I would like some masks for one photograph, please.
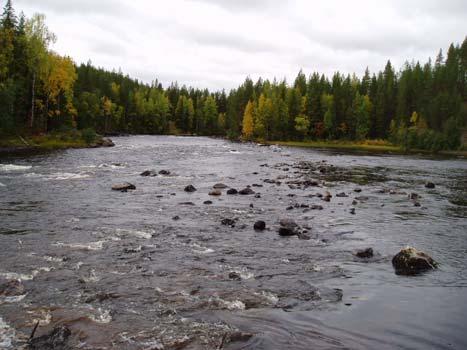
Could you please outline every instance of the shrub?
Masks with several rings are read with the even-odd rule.
[[[89,128],[81,131],[81,134],[83,139],[88,145],[94,142],[97,136],[96,132],[93,129]]]

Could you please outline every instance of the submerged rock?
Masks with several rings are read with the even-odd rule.
[[[5,297],[12,296],[18,296],[23,294],[25,289],[23,284],[18,280],[11,280],[4,284],[0,285],[0,296],[7,296]]]
[[[248,187],[238,192],[241,195],[252,195],[256,193],[250,188]]]
[[[189,185],[185,187],[184,191],[190,193],[197,191],[197,190],[193,185]]]
[[[360,258],[366,259],[370,258],[374,256],[374,252],[372,248],[365,248],[367,249],[359,250],[355,253],[355,257],[356,256]]]
[[[136,186],[130,183],[125,182],[125,183],[118,184],[114,184],[112,187],[112,190],[116,191],[120,191],[125,192],[129,190],[136,190]]]
[[[67,350],[72,348],[67,345],[69,337],[72,335],[70,329],[65,326],[58,326],[53,329],[51,333],[35,338],[34,338],[29,341],[29,349],[34,350]]]
[[[216,184],[212,187],[215,189],[224,189],[230,187],[222,183],[217,183],[219,184]]]
[[[236,221],[232,219],[226,218],[221,221],[221,224],[226,226],[235,227]]]
[[[401,250],[392,260],[392,264],[396,271],[396,274],[405,275],[414,275],[430,270],[438,268],[438,263],[425,253],[416,249],[411,247],[408,247]]]
[[[143,172],[139,175],[141,176],[146,177],[156,177],[157,175],[158,174],[154,171],[150,170],[147,170]]]
[[[257,231],[261,231],[265,230],[266,226],[266,223],[264,221],[260,220],[260,221],[255,222],[254,226],[254,230]]]

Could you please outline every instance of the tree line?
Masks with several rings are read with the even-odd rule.
[[[50,49],[56,38],[48,29],[43,14],[27,18],[22,13],[17,16],[10,0],[6,1],[0,24],[0,135],[46,133],[51,131],[68,129],[91,130],[104,134],[121,133],[142,134],[189,134],[226,136],[233,139],[242,138],[246,140],[341,140],[388,139],[405,147],[435,150],[460,148],[460,133],[467,121],[467,38],[459,45],[451,44],[445,57],[441,49],[434,62],[430,59],[424,64],[409,61],[397,72],[389,60],[383,71],[371,73],[367,68],[362,78],[337,72],[330,78],[316,72],[307,77],[301,70],[291,85],[285,80],[254,80],[247,78],[238,88],[213,92],[173,83],[165,88],[156,80],[149,85],[122,73],[94,67],[91,63],[76,65],[71,58],[57,54]]]

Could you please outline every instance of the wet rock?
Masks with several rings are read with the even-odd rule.
[[[257,199],[261,198],[261,194],[259,193],[257,193],[257,195],[256,193],[254,197]]]
[[[427,182],[425,185],[426,188],[431,189],[433,189],[437,186],[432,182]]]
[[[7,296],[5,297],[12,296],[18,296],[23,294],[25,289],[23,285],[20,281],[16,280],[11,280],[4,284],[0,285],[0,296]]]
[[[254,208],[254,206],[251,202],[249,206],[250,208]]]
[[[208,205],[212,205],[213,203],[213,202],[209,200],[204,202],[203,203],[203,204]]]
[[[84,301],[87,303],[91,303],[96,301],[98,302],[102,302],[107,300],[116,299],[120,298],[121,296],[119,294],[113,293],[98,293],[94,295],[89,297]]]
[[[252,187],[256,187],[260,188],[264,186],[260,184],[253,184]]]
[[[252,195],[256,193],[250,188],[248,187],[238,192],[241,195]]]
[[[336,193],[336,197],[343,198],[348,197],[348,195],[346,193],[342,192],[337,194]]]
[[[129,190],[136,190],[136,186],[130,183],[125,182],[125,183],[118,184],[114,184],[112,187],[112,190],[117,191],[125,192]]]
[[[150,170],[147,170],[143,172],[139,175],[141,176],[146,177],[156,177],[157,175],[158,174],[154,171]]]
[[[323,210],[323,207],[320,205],[311,205],[309,208],[309,209],[314,210]]]
[[[416,249],[411,247],[408,247],[401,250],[392,260],[393,267],[395,268],[396,274],[403,275],[414,275],[430,270],[438,268],[438,263],[425,253]]]
[[[215,189],[225,189],[229,187],[229,186],[226,185],[222,183],[217,183],[219,184],[216,184],[212,187]]]
[[[232,188],[228,190],[227,193],[229,195],[234,195],[238,194],[238,190],[237,190],[233,188]]]
[[[352,205],[356,205],[359,203],[355,200],[353,200],[352,203]]]
[[[227,218],[226,218],[221,221],[222,226],[223,225],[226,226],[235,227],[236,222],[235,221],[235,220]]]
[[[190,193],[192,193],[198,190],[192,185],[189,185],[185,187],[184,191]]]
[[[352,208],[349,210],[350,214],[355,215],[356,213],[356,209],[354,208]]]
[[[366,259],[371,258],[374,256],[374,252],[372,248],[367,248],[363,250],[359,250],[355,253],[355,257],[356,256],[360,258]]]
[[[179,219],[181,218],[177,215],[173,217],[172,220],[177,221],[181,220]]]
[[[299,239],[302,240],[311,240],[311,236],[308,235],[306,230],[302,230],[304,231],[298,232],[298,234],[297,234]]]
[[[295,209],[295,207],[293,206],[289,206],[285,209],[288,211]]]
[[[246,342],[253,337],[253,334],[249,333],[239,332],[234,332],[230,334],[229,341],[230,343],[237,342]]]
[[[355,187],[354,192],[359,193],[363,192],[362,191],[362,189],[360,188],[356,188]]]
[[[216,189],[217,190],[214,190],[210,192],[209,193],[210,196],[221,196],[222,194],[222,192],[221,191]]]
[[[188,206],[195,206],[195,203],[191,202],[182,202],[178,204],[181,204],[179,205]]]
[[[417,207],[421,207],[421,203],[417,201],[415,203],[414,201],[414,206]]]
[[[68,346],[68,341],[71,334],[70,329],[65,326],[59,326],[54,328],[52,332],[48,334],[35,338],[34,338],[29,341],[29,350],[67,350],[72,348]]]
[[[290,219],[281,219],[280,222],[279,235],[282,236],[293,236],[298,234],[299,232],[299,227],[297,223],[294,220]]]
[[[160,176],[161,175],[165,175],[166,176],[171,174],[171,172],[167,170],[163,170],[159,171]]]
[[[229,275],[229,279],[239,281],[242,279],[240,274],[236,272],[230,272]]]
[[[412,193],[409,195],[409,199],[414,200],[415,200],[419,199],[419,195],[416,193]]]
[[[254,226],[254,230],[257,231],[262,231],[266,229],[266,224],[265,222],[260,220],[260,221],[255,222]]]
[[[364,202],[369,200],[369,197],[365,196],[361,196],[354,198],[359,201]]]

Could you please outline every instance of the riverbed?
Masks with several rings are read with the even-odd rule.
[[[106,149],[75,149],[28,155],[4,155],[0,157],[0,286],[10,283],[14,290],[0,296],[0,349],[24,349],[35,325],[39,323],[35,337],[47,334],[57,325],[66,325],[71,331],[69,348],[90,349],[283,349],[467,349],[467,161],[460,159],[432,159],[428,157],[366,154],[234,143],[210,138],[155,136],[114,137],[115,147]],[[390,259],[405,246],[412,246],[432,256],[441,267],[417,276],[396,276]],[[280,219],[292,219],[306,231],[305,237],[280,237],[278,231]],[[137,189],[127,192],[111,191],[113,183],[133,183]],[[357,258],[356,251],[371,247],[376,254],[370,259]],[[220,183],[228,186],[219,197],[208,195],[214,185]],[[227,195],[228,187],[240,190],[249,187],[254,193],[247,195]],[[253,224],[260,219],[267,223],[265,231],[254,231]],[[139,176],[145,170],[154,171],[158,176]],[[183,191],[188,184],[196,188],[195,193]],[[426,181],[437,185],[433,190],[425,187]],[[332,196],[329,201],[322,200],[328,191]],[[408,197],[416,192],[416,202]]]

